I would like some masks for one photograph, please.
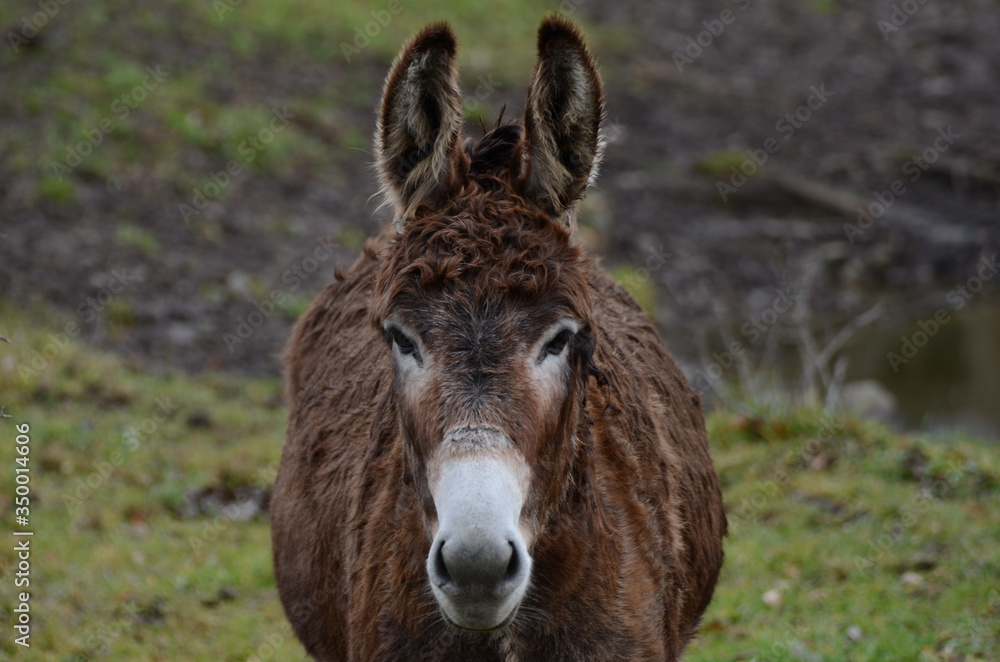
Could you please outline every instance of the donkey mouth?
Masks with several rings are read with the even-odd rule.
[[[502,629],[508,626],[515,620],[519,608],[519,604],[513,607],[509,612],[506,617],[499,622],[491,625],[479,618],[463,618],[460,620],[452,617],[442,604],[439,610],[444,621],[450,626],[463,631],[483,633],[494,632]]]
[[[487,632],[505,627],[515,619],[529,584],[531,560],[521,544],[498,544],[491,546],[497,550],[506,550],[506,554],[498,552],[489,564],[483,549],[485,545],[477,545],[478,554],[471,554],[466,558],[459,552],[447,553],[462,541],[453,538],[445,542],[437,541],[433,548],[429,568],[431,588],[445,622],[456,628],[468,631]],[[471,559],[477,561],[464,569],[461,561]]]

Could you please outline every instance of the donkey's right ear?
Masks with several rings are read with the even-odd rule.
[[[379,110],[375,139],[376,162],[383,193],[395,207],[397,226],[416,216],[420,207],[433,208],[444,203],[447,197],[461,187],[468,172],[468,158],[460,143],[463,109],[455,62],[456,42],[450,27],[444,22],[426,28],[416,35],[397,57],[386,80]]]

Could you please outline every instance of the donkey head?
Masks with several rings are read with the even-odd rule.
[[[385,83],[376,136],[377,165],[384,192],[395,208],[398,233],[385,252],[373,295],[372,321],[384,332],[393,365],[394,386],[390,401],[405,441],[407,476],[419,498],[429,545],[426,567],[430,587],[447,623],[468,630],[491,630],[511,623],[530,584],[533,543],[544,533],[564,495],[575,481],[586,433],[581,424],[587,382],[595,373],[586,259],[574,237],[574,208],[597,165],[603,103],[600,79],[581,37],[567,21],[550,17],[538,33],[538,61],[530,86],[523,125],[501,125],[468,147],[461,141],[462,101],[457,83],[455,39],[446,24],[431,26],[416,36],[397,58]]]

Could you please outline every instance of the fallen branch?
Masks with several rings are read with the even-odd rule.
[[[935,243],[948,244],[973,244],[979,240],[979,232],[977,228],[963,227],[926,215],[922,209],[902,202],[899,197],[894,197],[893,201],[875,221],[875,225],[881,225],[886,228],[898,227],[907,228]],[[774,184],[805,201],[834,210],[849,218],[856,225],[860,209],[866,209],[872,204],[873,198],[859,195],[852,191],[788,173],[779,173],[768,177]]]
[[[846,215],[856,215],[856,209],[860,206],[867,204],[867,200],[851,191],[839,188],[814,180],[809,180],[792,174],[779,174],[771,178],[782,189],[808,202],[832,209]]]

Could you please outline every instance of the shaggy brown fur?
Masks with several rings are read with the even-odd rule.
[[[526,132],[518,125],[500,125],[468,150],[460,148],[454,128],[454,40],[446,26],[433,26],[413,40],[393,66],[380,110],[379,161],[384,184],[397,212],[397,223],[372,240],[344,277],[326,288],[298,324],[286,352],[289,432],[271,508],[276,578],[288,617],[311,656],[328,661],[678,661],[710,599],[722,561],[725,516],[707,445],[698,395],[687,383],[644,313],[581,249],[573,233],[572,210],[599,158],[596,124],[604,107],[595,68],[577,32],[563,20],[548,19],[539,32],[540,63],[531,87]],[[427,487],[426,462],[448,429],[470,424],[495,426],[515,442],[534,473],[521,518],[533,529],[531,588],[513,623],[490,633],[469,632],[450,627],[439,617],[425,569],[435,508]],[[517,359],[551,323],[568,316],[584,322],[574,338],[565,399],[550,408],[540,405]],[[380,326],[389,316],[405,320],[444,367],[426,391],[414,396],[400,391]],[[400,154],[415,149],[419,156],[401,165]],[[567,107],[582,116],[566,122]]]

